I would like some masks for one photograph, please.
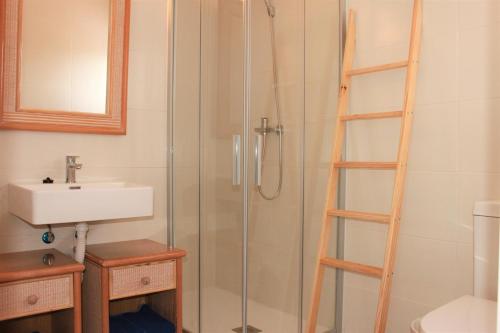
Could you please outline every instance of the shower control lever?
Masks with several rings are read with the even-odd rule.
[[[267,134],[271,133],[275,130],[273,128],[269,127],[269,119],[266,117],[261,117],[261,123],[260,127],[256,128],[255,127],[255,132],[261,135],[262,137],[262,145],[261,158],[264,159],[266,154],[266,152]]]
[[[281,128],[280,126],[274,127],[270,127],[269,125],[269,121],[267,117],[261,117],[261,126],[256,128],[255,127],[255,132],[261,134],[265,137],[268,134],[272,133],[276,133],[280,132]]]

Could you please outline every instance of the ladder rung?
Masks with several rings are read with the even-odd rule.
[[[399,163],[395,162],[361,162],[341,161],[343,162],[338,162],[334,163],[335,168],[357,169],[396,169]]]
[[[403,115],[403,111],[392,111],[390,112],[380,112],[376,113],[360,114],[345,115],[340,117],[341,121],[362,120],[378,119],[391,118],[402,117]]]
[[[368,221],[385,224],[389,224],[391,216],[386,214],[372,213],[360,212],[356,211],[338,210],[332,209],[327,212],[328,216],[344,217],[345,218],[357,220]]]
[[[383,274],[382,268],[346,261],[327,257],[320,259],[321,264],[324,265],[335,268],[340,269],[351,272],[367,275],[375,277],[381,278]]]
[[[388,70],[392,70],[406,67],[408,65],[408,61],[402,61],[400,62],[392,63],[375,66],[363,68],[355,69],[348,71],[347,74],[351,76],[367,74],[379,72]]]

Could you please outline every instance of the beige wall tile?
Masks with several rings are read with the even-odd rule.
[[[457,5],[456,1],[437,1],[433,2],[425,1],[423,16],[424,20],[423,25],[423,42],[421,52],[421,58],[417,83],[417,104],[426,104],[448,102],[455,102],[458,96],[458,89],[459,85],[457,68],[458,64],[459,41],[458,40]]]
[[[464,244],[411,236],[402,235],[399,250],[394,283],[393,296],[433,307],[438,307],[467,293],[472,293],[472,262],[463,259],[472,255],[472,243]],[[442,283],[443,279],[447,283]]]
[[[403,207],[401,232],[405,234],[436,239],[472,243],[472,234],[470,228],[461,223],[459,217],[459,196],[458,192],[459,184],[459,178],[456,174],[438,173],[409,173],[406,187],[407,191]],[[473,214],[470,210],[468,214]]]
[[[497,109],[500,105],[500,100],[476,100],[474,101],[461,102],[459,106],[459,143],[460,147],[459,158],[459,170],[462,172],[484,172],[495,173],[500,172],[500,158],[497,153],[497,143],[500,139],[500,134],[495,125],[500,121],[500,114]]]
[[[500,22],[500,4],[495,0],[458,0],[459,16],[459,22],[460,26],[465,28],[470,27],[488,26],[496,23]]]
[[[500,64],[498,60],[500,56],[500,46],[495,42],[496,38],[500,32],[500,22],[486,26],[461,27],[459,37],[459,68],[459,94],[460,100],[487,99],[500,97],[500,80],[498,74],[500,71]]]
[[[458,170],[458,158],[460,146],[459,142],[458,117],[458,105],[455,103],[440,104],[422,105],[416,107],[414,115],[413,131],[412,135],[413,139],[410,145],[409,170],[412,171],[454,172]]]
[[[392,192],[394,180],[394,171],[364,170],[349,170],[346,175],[348,187],[349,189],[346,194],[346,208],[352,210],[386,213],[390,211],[391,206]],[[373,224],[362,224],[369,228]]]
[[[400,132],[400,119],[388,119],[368,121],[358,121],[350,122],[347,126],[347,141],[348,151],[345,159],[355,161],[394,161],[397,159],[398,147],[397,139]]]

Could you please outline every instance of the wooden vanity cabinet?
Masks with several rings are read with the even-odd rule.
[[[46,333],[82,332],[81,303],[81,279],[84,266],[71,258],[54,249],[42,250],[0,254],[0,332],[5,333],[35,332]]]
[[[83,289],[83,300],[84,332],[91,333],[109,333],[109,317],[120,313],[137,311],[142,304],[148,304],[155,312],[175,325],[177,333],[182,333],[182,258],[187,253],[182,250],[170,248],[162,244],[149,240],[137,240],[92,245],[88,246],[85,258],[86,270]]]

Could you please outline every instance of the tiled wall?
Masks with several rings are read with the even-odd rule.
[[[403,209],[401,232],[388,327],[388,332],[406,332],[412,320],[459,296],[472,293],[473,275],[473,244],[472,211],[474,200],[498,199],[500,194],[500,163],[497,145],[500,139],[496,127],[500,120],[498,111],[500,92],[500,51],[497,40],[500,29],[500,3],[492,0],[424,0],[423,40],[406,194]],[[356,66],[364,66],[400,60],[406,58],[412,0],[349,0],[350,7],[357,11],[358,32]],[[395,71],[355,79],[352,91],[352,113],[396,110],[402,106],[404,71]],[[396,120],[382,120],[377,122],[355,124],[349,128],[351,143],[348,150],[348,158],[354,160],[391,160],[395,159],[399,126]],[[346,281],[344,303],[344,332],[371,332],[376,304],[378,281],[348,274]],[[347,202],[349,208],[383,212],[389,210],[392,172],[351,172],[348,176]],[[385,227],[354,223],[348,225],[346,240],[346,255],[351,259],[377,265],[382,263]]]
[[[0,131],[0,230],[0,253],[49,247],[41,242],[41,235],[46,230],[42,227],[35,228],[10,215],[7,211],[7,183],[23,180],[38,182],[48,176],[60,182],[65,180],[65,155],[71,154],[80,155],[84,169],[77,171],[77,178],[82,181],[120,180],[150,185],[155,189],[154,217],[90,225],[88,240],[91,243],[143,238],[150,238],[162,241],[166,240],[166,130],[167,126],[166,107],[166,1],[158,0],[132,0],[130,48],[128,112],[128,130],[126,136],[113,136],[55,133],[16,131]],[[58,226],[53,229],[56,236],[55,242],[50,245],[68,253],[72,252],[74,233],[73,226]]]

